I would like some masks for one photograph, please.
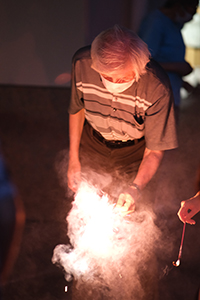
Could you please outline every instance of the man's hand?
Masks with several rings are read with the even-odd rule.
[[[81,179],[81,166],[79,161],[74,162],[69,160],[68,173],[67,172],[68,180],[68,187],[74,192],[76,192],[80,183]]]
[[[138,188],[134,186],[130,186],[129,188],[119,195],[119,197],[116,205],[116,209],[118,209],[122,215],[126,215],[135,211],[135,201],[137,201],[138,200],[140,196],[140,192]]]
[[[195,196],[187,200],[181,202],[181,207],[177,213],[181,221],[185,223],[185,222],[190,224],[193,225],[196,223],[192,218],[192,217],[200,211],[200,192],[198,192]]]

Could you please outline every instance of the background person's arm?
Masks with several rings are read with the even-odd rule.
[[[173,72],[178,74],[182,77],[183,76],[185,76],[189,74],[193,71],[193,69],[188,62],[184,61],[182,62],[160,62],[160,64],[166,72]]]
[[[193,225],[196,223],[192,218],[195,215],[200,211],[200,190],[195,196],[187,200],[181,202],[181,207],[177,213],[181,221],[185,223],[185,222],[190,224]]]

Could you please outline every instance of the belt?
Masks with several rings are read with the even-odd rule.
[[[95,137],[101,142],[105,145],[110,148],[121,148],[133,145],[135,145],[139,142],[143,140],[144,140],[144,135],[142,138],[138,139],[124,141],[118,140],[106,140],[100,133],[93,129],[93,136]]]

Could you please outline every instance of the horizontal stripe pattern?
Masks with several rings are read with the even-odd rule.
[[[94,96],[98,96],[104,99],[105,100],[112,100],[113,96],[113,95],[109,93],[106,89],[93,84],[78,82],[76,85],[79,90],[86,95],[88,95],[90,99],[92,95]],[[115,95],[118,99],[118,102],[120,102],[124,105],[128,105],[133,107],[138,106],[139,108],[143,108],[145,110],[152,104],[146,100],[141,98],[138,96],[135,97],[130,95],[115,94]]]
[[[91,125],[104,136],[105,139],[110,140],[123,140],[136,139],[141,138],[144,134],[144,124],[139,124],[135,119],[134,115],[139,114],[143,116],[145,112],[151,104],[150,102],[137,96],[126,95],[124,91],[122,96],[122,94],[117,94],[113,95],[105,89],[93,84],[78,82],[76,85],[78,90],[83,94],[84,103],[86,112],[85,113],[86,118]]]

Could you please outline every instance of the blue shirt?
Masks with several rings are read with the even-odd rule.
[[[140,28],[139,35],[144,41],[148,46],[150,51],[153,58],[160,63],[165,62],[183,62],[185,58],[185,45],[182,36],[181,31],[181,27],[166,16],[158,9],[148,15],[146,19],[142,23]],[[174,95],[175,105],[179,106],[180,102],[180,89],[182,85],[182,79],[180,75],[176,73],[172,72],[167,72],[169,77],[173,92]]]
[[[14,186],[10,180],[7,170],[5,166],[5,164],[2,156],[0,152],[0,202],[5,200],[6,197],[11,197],[12,199],[15,195],[16,191]]]

